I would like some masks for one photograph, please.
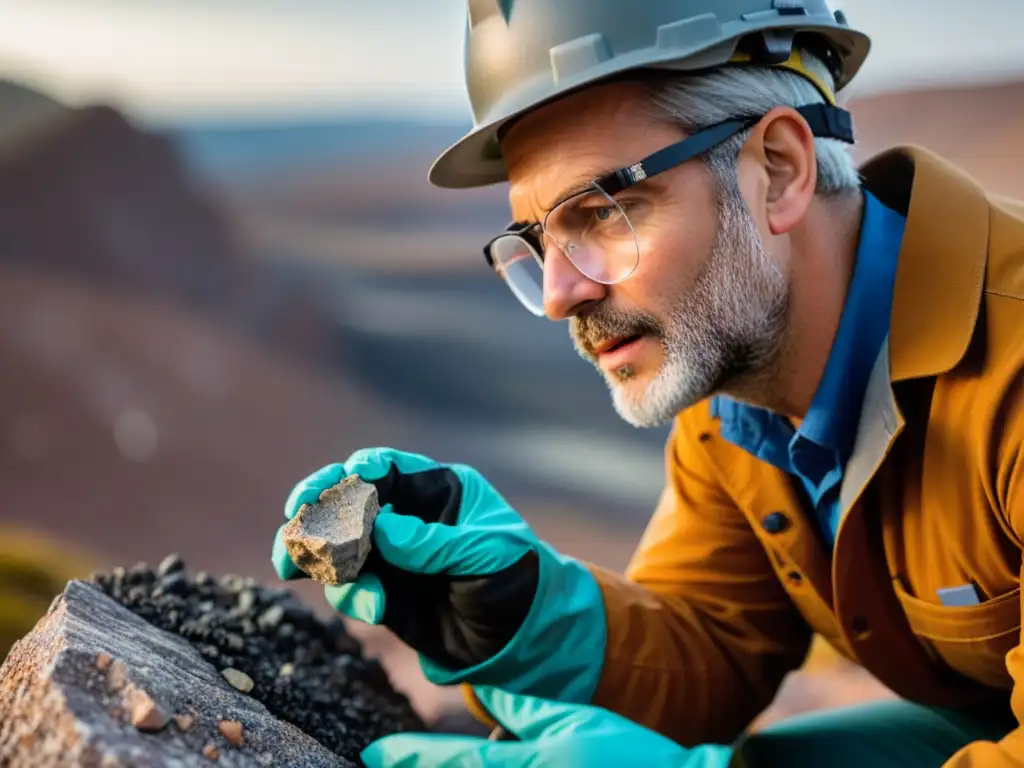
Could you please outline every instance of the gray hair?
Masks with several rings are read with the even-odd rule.
[[[658,116],[669,120],[688,134],[717,123],[745,116],[761,115],[778,106],[796,107],[825,102],[825,98],[808,79],[786,69],[746,66],[725,66],[704,74],[658,78],[650,83],[652,104]],[[860,188],[860,177],[847,145],[837,139],[815,138],[817,164],[817,194],[824,196],[837,195]],[[710,151],[704,158],[720,182],[734,182],[736,157],[750,134],[746,130]],[[818,58],[802,51],[803,65],[830,87],[835,83],[828,69]]]

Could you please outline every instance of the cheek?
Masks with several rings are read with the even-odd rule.
[[[651,221],[639,235],[640,249],[640,261],[634,277],[638,290],[642,285],[642,290],[660,304],[670,303],[688,292],[707,262],[713,249],[716,232],[716,215],[694,217],[686,212],[666,208],[656,221]]]

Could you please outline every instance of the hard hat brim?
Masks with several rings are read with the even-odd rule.
[[[428,175],[430,183],[440,188],[461,189],[485,186],[507,181],[507,172],[502,158],[486,158],[486,148],[494,142],[501,127],[518,115],[513,114],[502,120],[474,129],[444,151],[433,164]]]
[[[525,99],[522,107],[508,110],[490,119],[485,119],[439,155],[429,170],[428,179],[434,186],[451,189],[462,189],[486,186],[507,181],[507,172],[503,161],[496,149],[499,131],[511,121],[573,92],[598,83],[611,77],[639,69],[653,69],[681,71],[705,70],[710,66],[720,66],[728,63],[735,40],[720,41],[702,51],[690,51],[686,57],[671,56],[661,61],[648,60],[641,66],[628,63],[605,72],[595,72],[593,77],[561,87],[554,84],[548,97],[540,100]],[[858,72],[867,56],[871,45],[869,36],[849,28],[840,30],[828,27],[818,29],[804,28],[830,39],[843,50],[842,69],[836,85],[838,91],[845,87]],[[726,53],[719,61],[712,63],[705,57],[711,47],[721,49],[722,43],[727,43]]]

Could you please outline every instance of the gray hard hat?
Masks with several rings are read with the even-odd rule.
[[[825,0],[467,0],[465,51],[465,78],[474,120],[473,129],[435,160],[428,177],[435,186],[451,188],[479,187],[508,179],[498,146],[499,131],[510,121],[573,90],[637,69],[692,71],[728,64],[750,63],[785,67],[808,77],[834,103],[834,93],[802,65],[793,41],[823,59],[832,72],[837,92],[847,85],[861,67],[871,45],[868,36],[849,27],[842,12],[831,12]]]

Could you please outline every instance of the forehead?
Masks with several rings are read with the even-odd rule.
[[[647,91],[639,83],[614,83],[589,88],[540,108],[521,119],[503,139],[501,147],[510,183],[510,200],[514,218],[520,221],[536,221],[567,192],[596,177],[633,163],[682,137],[681,131],[666,122],[656,119],[646,97]]]

